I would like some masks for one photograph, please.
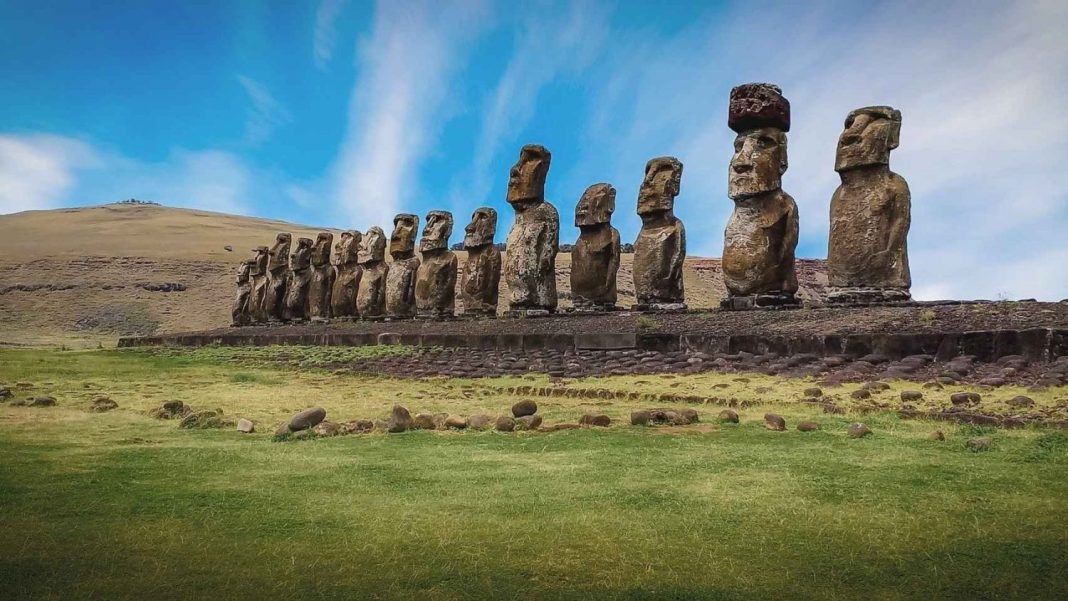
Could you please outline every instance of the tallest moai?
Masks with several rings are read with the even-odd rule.
[[[533,315],[555,312],[558,304],[555,275],[555,261],[559,246],[559,216],[556,208],[545,200],[544,190],[552,154],[545,147],[538,145],[524,145],[517,162],[511,169],[507,192],[507,200],[515,210],[516,215],[514,224],[508,235],[504,271],[510,295],[510,311]]]

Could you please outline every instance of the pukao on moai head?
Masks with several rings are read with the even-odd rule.
[[[480,207],[474,211],[470,222],[465,228],[464,246],[468,254],[462,271],[460,288],[464,315],[495,316],[497,310],[501,269],[501,253],[494,243],[498,216],[495,209],[488,207]]]
[[[901,112],[887,106],[871,106],[850,111],[838,143],[835,168],[843,181],[831,198],[830,227],[828,258],[829,284],[828,303],[862,303],[909,300],[911,281],[907,252],[907,235],[910,227],[911,201],[910,191],[904,179],[888,169],[890,152],[900,144]]]
[[[519,314],[534,315],[554,312],[557,306],[555,271],[555,260],[559,245],[559,216],[555,208],[545,200],[544,189],[551,160],[551,153],[541,145],[527,145],[522,148],[518,162],[511,168],[506,199],[516,212],[515,222],[508,236],[504,272],[510,295],[511,310]]]
[[[637,211],[642,220],[642,227],[635,242],[633,273],[635,292],[638,301],[637,310],[682,310],[686,309],[683,276],[683,266],[686,254],[685,231],[683,224],[673,213],[674,200],[681,190],[682,163],[674,157],[659,157],[651,160],[647,163],[637,202]]]
[[[374,226],[363,235],[359,248],[358,259],[361,269],[356,302],[359,315],[361,319],[375,319],[384,316],[385,308],[385,287],[387,271],[387,266],[385,262],[386,236],[381,228]]]
[[[317,236],[311,255],[312,272],[307,295],[307,316],[311,321],[322,322],[331,316],[331,294],[335,278],[334,268],[331,264],[331,248],[333,244],[333,234],[329,232],[320,232]]]
[[[599,183],[588,187],[576,205],[575,214],[575,225],[580,228],[580,234],[572,252],[572,264],[570,277],[572,297],[576,311],[614,310],[618,294],[616,280],[619,264],[621,243],[618,232],[610,223],[615,207],[616,189],[609,184]]]
[[[797,207],[792,198],[782,190],[782,177],[788,166],[786,133],[790,127],[790,104],[776,85],[755,83],[738,86],[731,91],[728,124],[737,134],[734,154],[729,166],[728,195],[736,204],[726,228],[722,265],[728,297],[723,303],[723,307],[732,308],[794,304],[798,286],[794,265],[798,231]]]
[[[275,243],[268,252],[268,285],[264,301],[264,311],[269,322],[282,321],[289,270],[291,238],[290,233],[278,233]]]
[[[349,319],[357,315],[356,299],[360,278],[362,272],[358,262],[358,253],[362,238],[361,232],[345,231],[340,234],[339,240],[335,247],[334,267],[334,278],[330,296],[330,314],[331,318]]]
[[[290,259],[290,273],[283,314],[284,319],[288,321],[298,321],[306,319],[307,315],[306,307],[308,291],[312,277],[311,258],[314,243],[310,238],[300,237]]]
[[[419,216],[412,214],[397,214],[394,219],[394,227],[390,240],[390,252],[393,262],[388,266],[385,292],[386,316],[393,318],[405,318],[412,317],[416,314],[415,291],[415,280],[420,261],[414,252],[419,220]]]
[[[232,307],[232,327],[247,325],[252,322],[252,318],[249,301],[250,301],[252,288],[250,275],[256,261],[255,259],[247,259],[242,261],[238,268],[235,280],[237,291]]]
[[[417,271],[415,292],[417,311],[420,316],[436,318],[452,316],[454,312],[457,269],[457,258],[449,248],[449,240],[453,227],[453,218],[451,213],[446,211],[430,211],[427,215],[420,246],[422,257]]]

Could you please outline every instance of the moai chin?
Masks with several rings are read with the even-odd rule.
[[[510,310],[512,314],[529,316],[544,315],[555,312],[558,303],[555,276],[555,260],[559,246],[559,216],[556,208],[544,199],[544,189],[551,158],[550,152],[541,145],[527,145],[522,148],[517,163],[511,168],[506,199],[516,212],[515,221],[507,237],[504,273],[510,296]]]
[[[427,215],[422,238],[420,242],[421,259],[416,276],[415,293],[417,312],[420,317],[441,318],[453,317],[454,313],[456,280],[457,276],[457,257],[449,248],[448,242],[453,228],[453,218],[451,213],[446,211],[430,211]]]
[[[265,246],[260,246],[254,249],[255,255],[251,261],[250,275],[252,284],[251,295],[249,299],[249,311],[252,323],[263,323],[267,321],[267,316],[265,310],[265,303],[268,287],[267,265],[269,258],[269,248]]]
[[[587,188],[575,208],[575,226],[581,229],[573,251],[570,281],[575,311],[594,312],[615,310],[618,295],[616,281],[620,258],[621,246],[619,233],[610,223],[615,207],[616,190],[608,183],[598,183]]]
[[[334,269],[331,263],[331,248],[333,244],[333,234],[329,232],[319,232],[312,249],[310,259],[312,272],[307,295],[307,318],[314,322],[325,322],[331,315],[331,294],[335,277]]]
[[[498,216],[495,209],[488,207],[480,207],[474,211],[471,221],[465,228],[464,247],[468,254],[462,273],[460,289],[464,315],[496,316],[502,263],[501,253],[494,243]]]
[[[887,106],[871,106],[850,111],[838,143],[835,168],[842,181],[831,198],[828,258],[829,283],[828,302],[865,304],[873,302],[910,301],[911,280],[907,251],[907,239],[911,217],[911,196],[906,180],[889,169],[890,152],[900,144],[901,112]]]
[[[340,234],[339,240],[335,247],[334,268],[334,278],[330,296],[330,314],[332,318],[345,319],[351,319],[357,315],[357,306],[356,301],[362,270],[358,262],[358,251],[362,241],[362,234],[357,231],[345,231]]]
[[[729,168],[728,195],[736,205],[726,227],[722,267],[728,297],[721,306],[734,309],[796,304],[795,295],[798,287],[794,264],[798,233],[798,213],[794,200],[782,190],[781,179],[788,167],[786,134],[790,127],[790,104],[776,85],[755,83],[736,87],[731,91],[728,124],[736,132],[735,149]]]
[[[361,319],[378,319],[384,316],[385,310],[385,283],[388,269],[384,259],[386,246],[385,234],[381,228],[374,226],[363,235],[358,252],[358,260],[361,270],[356,300],[357,310]]]
[[[419,221],[419,217],[412,214],[397,214],[394,219],[394,227],[390,240],[390,254],[393,262],[388,265],[385,296],[386,316],[393,318],[410,318],[416,314],[415,290],[416,273],[421,261],[414,252]]]
[[[647,164],[637,203],[637,212],[642,220],[642,227],[634,245],[633,276],[637,301],[636,310],[677,311],[686,309],[684,290],[683,269],[686,253],[685,229],[682,223],[673,213],[674,199],[680,193],[683,164],[675,157],[661,157],[650,160]]]
[[[289,276],[289,265],[291,241],[291,235],[287,233],[279,233],[274,244],[268,252],[268,284],[264,301],[264,312],[269,323],[276,323],[282,321],[287,287]]]
[[[290,272],[285,301],[283,316],[286,321],[304,321],[307,317],[307,311],[308,291],[312,277],[311,258],[314,242],[309,238],[300,237],[297,242],[297,246],[290,258]]]
[[[255,263],[255,259],[246,259],[240,263],[235,280],[237,291],[232,307],[232,321],[231,326],[236,327],[250,324],[252,319],[249,304],[252,288],[250,279],[250,275],[252,268]]]

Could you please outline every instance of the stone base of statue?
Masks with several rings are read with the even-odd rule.
[[[720,308],[727,310],[746,310],[768,308],[793,308],[800,307],[800,303],[793,293],[785,292],[771,292],[753,295],[728,297],[720,302]]]
[[[455,319],[455,315],[451,312],[427,310],[417,312],[416,319],[438,321],[446,321]]]
[[[567,313],[586,315],[609,313],[625,310],[624,308],[612,303],[594,303],[575,300],[575,303],[573,307],[566,309]]]
[[[468,310],[466,309],[458,315],[459,317],[477,319],[492,319],[497,317],[497,313],[495,309],[491,310],[473,309]]]
[[[908,289],[894,288],[848,287],[850,288],[829,288],[824,300],[827,304],[838,305],[863,305],[889,303],[911,302],[911,295]]]
[[[548,317],[554,313],[546,309],[511,309],[506,312],[504,316],[511,318],[529,318]]]
[[[357,319],[363,321],[379,322],[384,321],[388,318],[383,314],[381,315],[368,316],[360,315]]]
[[[654,313],[680,313],[688,311],[688,306],[684,303],[640,303],[632,305],[631,311]]]
[[[326,324],[330,322],[330,319],[320,316],[310,317],[310,323],[319,324]]]

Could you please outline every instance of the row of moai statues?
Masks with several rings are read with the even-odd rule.
[[[382,228],[342,232],[331,266],[330,251],[334,235],[323,231],[315,241],[301,237],[290,255],[291,235],[279,234],[273,247],[258,247],[255,257],[242,264],[233,312],[234,324],[341,318],[446,318],[454,315],[458,259],[448,247],[454,220],[448,211],[429,212],[416,257],[415,246],[419,222],[417,215],[397,214],[388,247],[393,262],[385,262],[386,240]],[[797,305],[795,251],[798,239],[798,209],[792,197],[782,190],[782,177],[788,167],[786,134],[790,128],[790,104],[776,85],[748,83],[731,90],[728,125],[737,134],[728,177],[728,196],[736,203],[725,230],[722,269],[728,296],[721,305],[729,309]],[[910,219],[910,194],[904,179],[889,170],[889,154],[899,143],[901,113],[885,105],[852,110],[839,139],[835,167],[843,181],[832,197],[828,265],[830,290],[826,300],[835,304],[909,300],[910,284],[906,241]],[[459,279],[464,315],[493,316],[497,313],[498,287],[503,269],[512,315],[533,316],[555,313],[558,303],[555,262],[559,246],[559,214],[544,194],[552,154],[541,145],[526,145],[510,172],[506,199],[516,212],[504,260],[494,242],[498,214],[490,207],[477,208],[465,230],[464,248],[469,252]],[[683,270],[686,251],[685,229],[674,213],[674,201],[680,190],[683,164],[672,156],[649,160],[636,202],[642,226],[634,246],[633,277],[638,311],[685,311]],[[617,190],[608,183],[597,183],[586,189],[576,205],[574,224],[581,230],[572,254],[571,291],[575,312],[604,312],[618,309],[617,278],[621,248],[619,233],[611,224]]]

